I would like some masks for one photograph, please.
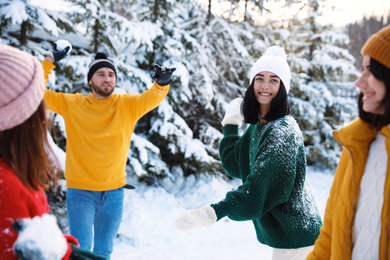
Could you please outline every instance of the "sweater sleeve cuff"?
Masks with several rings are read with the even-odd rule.
[[[228,213],[226,206],[225,208],[223,204],[223,201],[219,202],[220,203],[210,205],[214,210],[216,214],[217,218],[217,222],[218,221],[229,214]]]
[[[69,259],[72,252],[72,248],[71,244],[73,244],[79,247],[79,245],[78,241],[74,237],[70,235],[64,234],[65,239],[66,237],[68,249],[66,253],[61,260],[67,260]]]
[[[42,65],[47,68],[51,71],[52,70],[56,67],[54,64],[49,61],[45,59],[42,61]]]
[[[170,85],[169,84],[167,85],[162,86],[157,83],[158,82],[154,81],[154,85],[159,89],[165,90],[169,88]]]
[[[238,135],[238,126],[236,125],[227,125],[223,127],[223,132],[224,136],[234,136]]]
[[[152,87],[156,89],[159,96],[160,95],[167,95],[167,94],[169,90],[169,86],[171,85],[162,86],[160,85],[156,82],[155,81]]]

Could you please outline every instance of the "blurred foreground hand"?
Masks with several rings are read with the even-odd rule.
[[[217,218],[216,214],[214,210],[211,206],[204,206],[204,207],[197,209],[190,210],[183,213],[176,219],[175,224],[178,229],[182,231],[187,231],[197,227],[205,226],[209,226],[217,222]]]

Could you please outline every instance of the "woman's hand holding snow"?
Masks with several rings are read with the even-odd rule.
[[[69,56],[72,49],[72,45],[67,41],[62,39],[55,42],[55,46],[54,50],[49,51],[45,53],[47,55],[45,56],[50,56],[54,61],[54,63],[56,63],[61,60]]]
[[[239,127],[241,126],[243,118],[243,116],[241,112],[241,106],[243,99],[241,98],[236,98],[228,104],[227,109],[226,107],[225,115],[221,123],[222,125],[223,126],[231,124],[232,125],[236,125]]]
[[[43,260],[56,259],[61,259],[67,253],[68,247],[67,242],[57,224],[56,219],[53,215],[45,214],[41,217],[37,216],[31,219],[29,218],[16,220],[13,224],[15,231],[19,233],[16,241],[13,246],[15,255],[22,260],[26,260],[39,259]]]
[[[187,231],[192,229],[196,227],[205,226],[209,226],[217,222],[217,216],[214,210],[211,206],[204,206],[204,207],[197,209],[190,210],[183,213],[176,219],[175,224],[178,229],[182,231]]]
[[[177,69],[175,68],[164,67],[157,64],[155,64],[153,65],[154,69],[154,72],[152,76],[152,80],[157,82],[160,86],[164,86],[169,85],[172,81],[172,73]]]

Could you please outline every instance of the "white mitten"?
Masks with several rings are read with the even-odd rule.
[[[214,210],[211,206],[204,206],[201,208],[195,209],[187,211],[183,213],[176,219],[175,224],[178,229],[182,231],[187,231],[196,227],[203,226],[209,226],[217,222],[217,216]]]
[[[242,124],[243,116],[241,113],[241,104],[243,100],[242,98],[236,98],[228,104],[227,109],[226,107],[225,115],[221,123],[222,125],[223,126],[231,124],[232,125],[238,125],[239,128]]]
[[[26,260],[38,259],[42,260],[61,259],[64,257],[67,252],[68,248],[67,242],[57,224],[55,216],[47,214],[45,214],[41,217],[37,216],[31,219],[28,218],[24,219],[16,220],[13,224],[14,229],[18,232],[18,237],[13,246],[15,254],[19,259]]]

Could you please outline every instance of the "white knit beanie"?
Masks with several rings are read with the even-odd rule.
[[[275,74],[280,78],[284,85],[288,94],[290,88],[290,84],[291,74],[289,66],[286,60],[286,54],[283,48],[276,46],[270,46],[266,51],[263,56],[258,59],[253,66],[250,73],[250,82],[252,83],[253,80],[258,73],[265,71],[271,72]]]
[[[22,123],[30,117],[36,110],[42,101],[45,90],[45,85],[44,74],[42,66],[38,59],[16,48],[0,44],[0,131],[10,129]]]

